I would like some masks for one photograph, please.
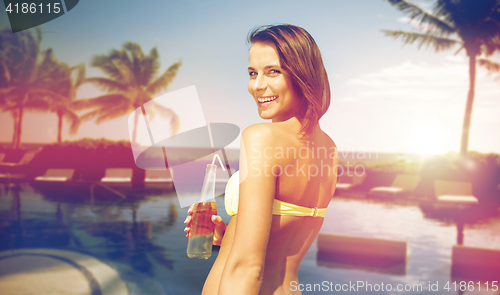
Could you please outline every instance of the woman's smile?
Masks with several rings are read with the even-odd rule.
[[[263,108],[267,107],[279,97],[277,96],[262,96],[257,98],[258,102],[258,106]]]

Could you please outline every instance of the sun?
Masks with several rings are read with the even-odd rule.
[[[420,126],[416,131],[413,142],[413,145],[416,152],[421,154],[426,155],[436,154],[444,152],[444,134],[435,126],[428,125],[430,126]]]

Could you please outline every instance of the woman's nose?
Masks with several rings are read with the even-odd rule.
[[[258,91],[263,89],[267,86],[265,82],[265,76],[263,75],[257,75],[253,88],[254,88],[254,91]]]

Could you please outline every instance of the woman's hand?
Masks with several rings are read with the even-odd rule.
[[[211,220],[215,225],[214,234],[213,245],[220,245],[224,234],[226,229],[226,225],[223,221],[221,217],[218,215],[212,215]],[[185,220],[184,223],[186,224],[186,228],[184,230],[187,234],[186,233],[186,237],[188,237],[191,230],[192,216],[194,212],[193,213],[194,204],[189,207],[188,214],[189,214]]]

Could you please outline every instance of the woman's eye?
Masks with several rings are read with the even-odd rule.
[[[252,76],[250,77],[255,76],[258,74],[255,72],[249,72],[249,76]]]
[[[281,72],[278,70],[273,69],[269,71],[269,74],[278,74]]]

